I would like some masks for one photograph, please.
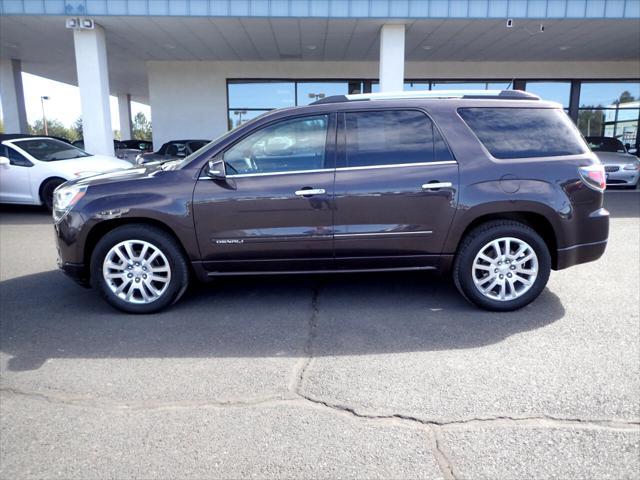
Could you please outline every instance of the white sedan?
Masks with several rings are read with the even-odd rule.
[[[53,192],[60,185],[68,180],[110,171],[131,168],[133,164],[113,157],[98,155],[92,155],[68,143],[49,137],[41,137],[9,135],[0,135],[0,203],[45,205],[51,210],[53,199]]]

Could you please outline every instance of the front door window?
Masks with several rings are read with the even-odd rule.
[[[265,174],[324,169],[325,165],[325,159],[328,124],[328,115],[319,115],[284,121],[264,128],[248,136],[225,152],[224,159],[228,169],[227,173],[231,175],[238,174]]]

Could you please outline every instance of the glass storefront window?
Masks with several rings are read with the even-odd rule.
[[[439,81],[437,82],[432,82],[431,87],[432,90],[505,90],[512,87],[508,81],[502,82],[461,82]]]
[[[228,83],[229,109],[271,109],[295,106],[296,102],[295,93],[295,82],[255,82],[250,81],[246,82],[232,82]]]
[[[307,105],[319,99],[335,95],[347,95],[349,92],[349,82],[343,81],[345,82],[297,82],[297,105]]]
[[[603,108],[615,108],[617,104],[622,108],[632,107],[637,109],[639,105],[626,105],[640,101],[640,82],[582,82],[579,102],[580,108],[598,107]]]
[[[539,96],[542,99],[556,102],[562,104],[565,109],[569,108],[571,89],[571,82],[558,82],[526,81],[526,91],[527,91]]]
[[[578,125],[583,135],[600,135],[619,139],[622,143],[634,146],[638,140],[638,124],[640,116],[640,82],[628,81],[630,82],[582,82],[580,95]]]
[[[404,84],[404,91],[420,91],[429,90],[430,86],[429,82],[407,82],[405,83]]]
[[[228,115],[228,129],[231,130],[235,128],[269,111],[269,109],[261,110],[230,109],[229,108]]]

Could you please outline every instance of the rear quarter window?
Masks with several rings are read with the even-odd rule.
[[[586,153],[587,149],[582,138],[566,113],[559,109],[525,108],[474,108],[459,108],[458,113],[493,157],[500,159],[510,159],[575,155]]]

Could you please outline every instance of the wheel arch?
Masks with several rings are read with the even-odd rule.
[[[128,217],[124,218],[112,219],[103,221],[96,224],[89,230],[85,239],[83,258],[89,277],[91,274],[90,269],[91,257],[99,240],[111,231],[122,226],[131,225],[142,225],[151,226],[159,229],[173,238],[191,269],[191,264],[185,248],[183,244],[173,230],[165,223],[157,219],[142,217]]]
[[[557,264],[558,234],[550,220],[543,214],[539,212],[527,210],[518,210],[516,211],[508,211],[486,212],[468,219],[464,226],[456,235],[452,243],[453,251],[457,253],[459,246],[468,233],[480,225],[491,221],[500,220],[510,220],[519,222],[531,228],[541,236],[547,246],[551,257],[552,265],[552,269],[557,269]]]
[[[63,183],[69,181],[63,177],[55,175],[51,175],[42,180],[38,188],[38,198],[41,204],[44,204],[43,191],[45,185],[49,182],[53,180],[59,180]]]

